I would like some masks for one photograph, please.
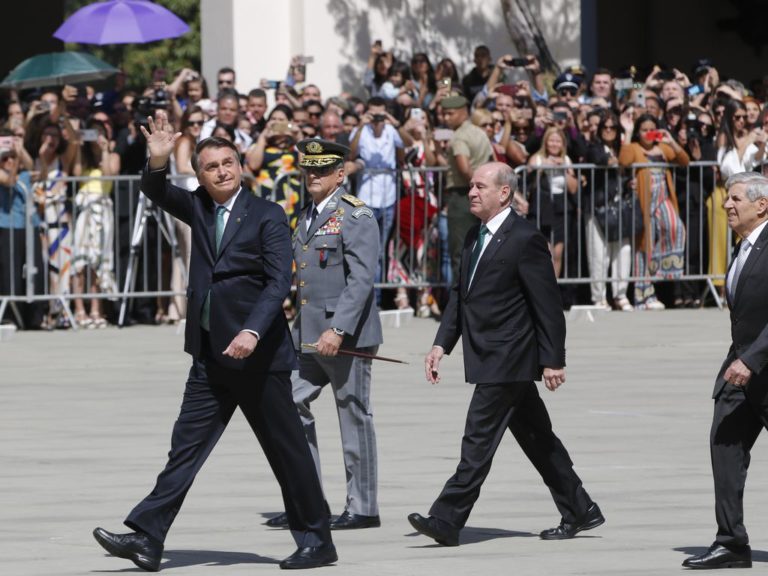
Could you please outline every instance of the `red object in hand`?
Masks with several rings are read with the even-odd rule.
[[[664,133],[659,130],[651,130],[646,133],[645,137],[648,141],[655,142],[661,142],[664,137]]]

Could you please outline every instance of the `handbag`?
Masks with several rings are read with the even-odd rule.
[[[617,195],[604,206],[595,206],[594,211],[595,218],[607,241],[612,242],[628,239],[641,233],[644,227],[642,210],[637,196],[632,192],[627,195]]]

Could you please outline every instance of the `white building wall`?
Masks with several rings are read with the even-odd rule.
[[[453,59],[462,75],[471,69],[473,48],[479,44],[487,44],[495,57],[508,52],[515,54],[502,14],[500,0],[201,0],[203,73],[215,93],[215,72],[220,67],[230,65],[237,71],[239,91],[244,92],[259,85],[259,79],[283,80],[292,53],[314,56],[316,62],[308,66],[307,80],[320,86],[325,97],[346,91],[365,96],[361,81],[371,43],[380,38],[385,48],[394,50],[395,55],[407,56],[416,51],[427,51],[433,64],[445,55]],[[531,6],[554,57],[563,65],[578,62],[580,47],[580,0],[532,0]]]

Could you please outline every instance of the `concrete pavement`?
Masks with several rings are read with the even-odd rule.
[[[560,522],[548,492],[512,438],[505,439],[458,548],[444,548],[413,532],[405,517],[411,512],[425,513],[456,465],[471,386],[464,384],[460,352],[446,358],[440,385],[426,384],[421,363],[438,325],[429,320],[414,320],[405,327],[387,329],[380,354],[409,360],[410,366],[376,363],[373,398],[379,446],[381,528],[334,534],[340,561],[322,574],[417,575],[576,574],[615,575],[679,573],[681,560],[709,545],[714,536],[713,496],[708,447],[712,382],[729,343],[728,312],[705,310],[602,314],[593,322],[569,320],[567,384],[554,394],[541,388],[556,430],[570,452],[586,487],[608,518],[605,525],[570,541],[544,542],[536,534]],[[0,560],[2,574],[57,576],[140,571],[129,562],[107,556],[90,536],[95,525],[122,532],[122,518],[150,489],[165,460],[189,362],[173,327],[135,327],[118,330],[18,334],[0,345]],[[243,575],[277,573],[277,562],[294,550],[289,533],[264,527],[264,520],[282,508],[277,485],[242,415],[236,415],[190,492],[166,542],[163,571],[172,574]],[[768,567],[768,463],[764,441],[757,441],[746,493],[746,522],[752,536],[756,570]],[[341,513],[344,501],[344,474],[336,416],[331,395],[325,392],[316,403],[325,488],[333,513]]]

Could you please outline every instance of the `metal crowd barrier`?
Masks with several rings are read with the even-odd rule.
[[[142,298],[165,299],[184,298],[184,287],[171,288],[170,277],[173,261],[186,279],[186,264],[177,239],[177,223],[139,193],[140,176],[119,176],[109,178],[69,177],[47,182],[27,195],[24,261],[15,258],[14,234],[10,234],[10,245],[0,247],[9,252],[11,288],[8,294],[0,294],[0,318],[9,305],[20,324],[17,302],[48,301],[75,325],[69,305],[76,299],[111,300],[120,304],[120,324],[131,304]],[[709,205],[722,202],[713,162],[693,162],[685,168],[667,164],[641,164],[628,169],[582,164],[568,166],[576,175],[577,187],[575,194],[542,188],[542,180],[556,178],[562,167],[518,167],[519,186],[540,228],[544,200],[548,201],[562,219],[563,253],[559,283],[568,284],[623,281],[632,282],[662,279],[629,273],[613,276],[590,273],[586,248],[587,224],[607,201],[606,184],[614,178],[622,195],[633,180],[651,170],[671,171],[679,202],[687,208],[679,213],[685,229],[696,233],[686,238],[683,271],[671,281],[703,281],[720,306],[716,283],[723,283],[733,240],[726,227],[725,214]],[[347,188],[352,192],[363,192],[382,229],[380,260],[375,287],[425,289],[448,286],[450,277],[450,255],[447,249],[446,217],[443,211],[445,167],[391,170],[363,170],[348,177]],[[277,190],[301,173],[291,172],[277,177],[271,192],[259,191],[274,201]],[[622,243],[629,244],[631,258],[638,249],[636,231],[617,231]],[[309,199],[300,183],[298,210]],[[38,214],[43,222],[37,230],[32,219]],[[707,265],[715,257],[720,263],[720,270]],[[552,244],[556,232],[545,229]],[[23,289],[17,290],[19,275],[24,279]],[[172,180],[183,180],[189,176],[173,176]],[[396,201],[388,207],[387,197]]]
[[[716,173],[717,163],[712,161],[698,161],[685,166],[665,163],[635,164],[629,167],[574,164],[566,166],[521,166],[516,169],[520,190],[537,208],[533,211],[537,225],[542,228],[541,212],[544,199],[558,210],[562,224],[564,240],[562,270],[557,282],[563,284],[581,284],[599,282],[653,282],[667,280],[689,282],[704,281],[717,306],[722,307],[722,302],[715,284],[724,281],[733,241],[731,233],[727,229],[727,218],[724,211],[717,210],[722,201]],[[618,276],[596,275],[590,271],[585,260],[587,254],[585,237],[590,219],[593,223],[602,207],[610,203],[609,182],[616,182],[619,198],[634,199],[638,175],[642,178],[663,178],[667,185],[666,172],[669,171],[680,209],[679,214],[685,234],[682,274],[662,278],[651,274],[637,275],[634,262],[630,262],[632,272]],[[571,194],[566,191],[556,193],[545,185],[545,196],[535,193],[542,188],[543,176],[561,177],[565,169],[573,170],[577,183],[576,193]],[[617,230],[602,230],[602,236],[607,237],[609,232],[615,232],[622,244],[628,244],[633,261],[640,247],[637,243],[642,230],[634,230],[635,220],[632,216],[630,230],[622,229],[623,221],[619,217]],[[716,257],[724,264],[719,271],[704,268],[714,259],[714,252],[720,254]],[[551,245],[555,243],[556,232],[552,231],[547,235]],[[647,233],[657,234],[658,230],[653,226]],[[651,236],[651,245],[655,244],[658,236]],[[695,239],[689,236],[687,231],[695,231]],[[633,202],[632,215],[639,206]],[[604,242],[606,251],[610,243]]]

